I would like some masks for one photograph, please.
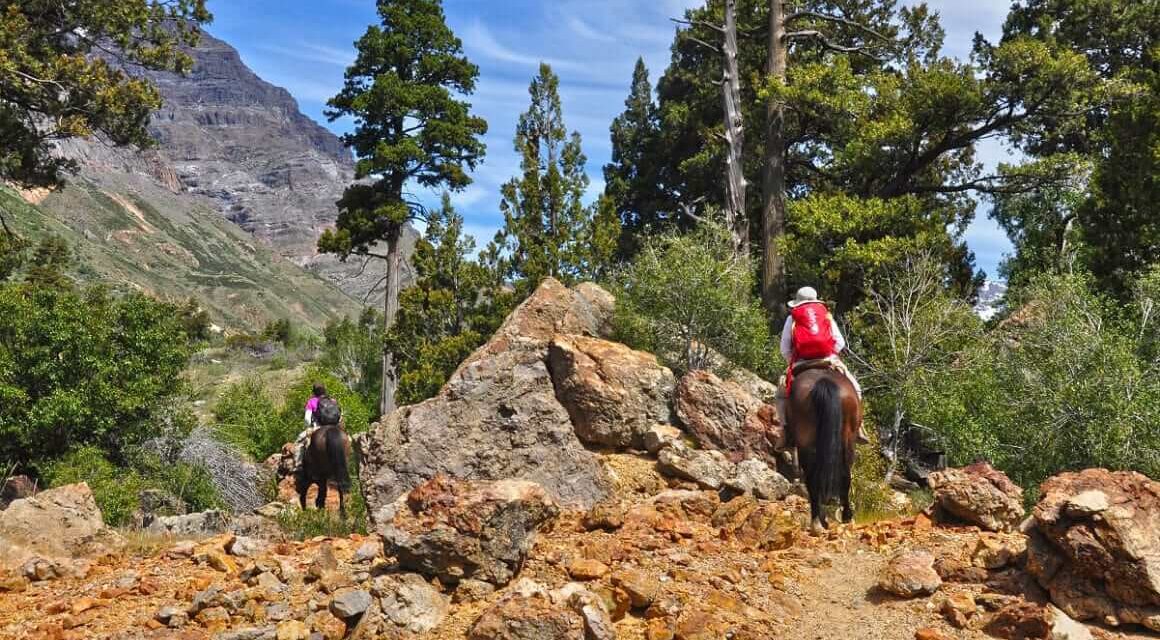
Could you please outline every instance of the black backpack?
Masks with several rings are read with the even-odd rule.
[[[314,415],[314,420],[317,424],[326,426],[339,424],[341,417],[341,412],[338,403],[331,397],[326,396],[319,399],[318,405]]]

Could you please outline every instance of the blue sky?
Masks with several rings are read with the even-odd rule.
[[[475,111],[489,121],[487,158],[474,174],[475,183],[454,200],[466,219],[468,229],[483,245],[502,222],[498,210],[500,185],[518,172],[518,157],[512,147],[516,119],[527,107],[527,86],[541,59],[550,63],[560,78],[565,123],[582,134],[591,179],[590,196],[602,191],[601,167],[610,159],[609,123],[622,109],[635,59],[644,57],[654,84],[667,65],[675,25],[669,20],[702,0],[444,0],[449,25],[463,41],[467,56],[482,69],[477,91],[471,98]],[[305,113],[340,132],[344,123],[326,124],[322,114],[325,101],[340,89],[344,68],[353,58],[353,43],[375,19],[374,0],[208,0],[216,19],[208,31],[237,47],[245,61],[261,78],[290,90]],[[935,0],[927,2],[943,16],[948,54],[965,58],[976,30],[995,39],[1011,0]],[[968,243],[977,253],[980,267],[995,276],[997,263],[1010,247],[1005,237],[983,213],[968,232]],[[1006,152],[995,144],[981,149],[981,159],[989,165],[1007,158]]]

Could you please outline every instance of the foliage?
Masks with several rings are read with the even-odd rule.
[[[376,407],[381,383],[381,359],[383,346],[382,327],[382,314],[375,309],[367,307],[356,320],[348,317],[330,323],[324,328],[323,335],[324,343],[318,364],[335,377],[345,386],[360,395],[368,407]]]
[[[907,402],[926,381],[947,375],[977,365],[963,353],[982,338],[982,323],[966,300],[949,295],[944,286],[946,277],[941,264],[933,254],[921,253],[908,255],[897,272],[887,272],[877,277],[864,302],[849,316],[851,340],[850,353],[865,392],[872,397],[866,411],[877,425],[882,451],[892,466],[899,462],[913,440],[910,436],[911,423],[907,421]]]
[[[504,225],[494,242],[508,254],[503,262],[505,274],[518,279],[519,286],[526,292],[536,287],[543,278],[551,276],[568,283],[592,277],[611,253],[615,235],[607,228],[612,222],[608,216],[597,216],[595,209],[584,206],[582,200],[589,183],[579,132],[567,135],[558,91],[559,79],[548,64],[541,63],[538,74],[532,81],[529,88],[531,103],[527,112],[521,114],[516,130],[515,149],[521,156],[521,175],[502,186],[500,209],[504,216]],[[602,227],[593,227],[596,219],[602,223]]]
[[[379,25],[371,25],[357,43],[357,60],[347,70],[343,90],[329,101],[327,115],[332,121],[346,117],[354,119],[354,131],[344,136],[344,142],[357,153],[356,182],[348,187],[339,203],[340,212],[335,229],[324,232],[318,244],[320,251],[337,254],[344,260],[352,254],[387,260],[384,334],[392,328],[398,306],[398,283],[402,267],[399,243],[405,223],[425,216],[423,207],[405,196],[404,189],[411,181],[422,186],[460,190],[472,182],[466,170],[474,168],[486,149],[480,138],[487,132],[487,122],[470,114],[470,104],[456,97],[472,94],[480,70],[462,54],[462,44],[446,24],[440,0],[378,0]],[[381,411],[393,410],[397,375],[389,351],[384,359]],[[386,241],[387,255],[372,250],[377,243]]]
[[[469,257],[475,252],[474,239],[463,234],[463,218],[452,208],[449,196],[445,193],[440,210],[431,212],[424,236],[417,244],[412,259],[416,281],[401,294],[399,318],[385,340],[389,349],[397,355],[400,374],[399,397],[402,404],[412,404],[433,396],[463,360],[493,333],[513,304],[511,295],[502,293],[496,274]]]
[[[1027,39],[1066,49],[1085,61],[1084,65],[1107,82],[1120,86],[1120,91],[1100,109],[1086,111],[1083,130],[1060,129],[1051,122],[1042,122],[1022,144],[1025,151],[1040,159],[1079,154],[1088,157],[1094,166],[1088,187],[1073,213],[1084,242],[1083,263],[1094,275],[1101,287],[1126,303],[1131,297],[1132,282],[1148,265],[1160,261],[1160,224],[1153,208],[1160,191],[1160,157],[1154,152],[1160,142],[1160,75],[1157,71],[1160,50],[1154,45],[1160,35],[1160,15],[1150,3],[1131,0],[1023,0],[1013,5],[1004,27],[1004,42]]]
[[[6,232],[0,232],[0,283],[7,281],[23,266],[26,260],[27,241],[13,233]]]
[[[729,236],[721,227],[706,225],[690,235],[666,235],[649,238],[632,262],[614,278],[617,301],[615,320],[618,338],[633,347],[653,352],[678,372],[719,366],[715,352],[734,364],[768,376],[774,374],[783,364],[772,359],[777,351],[772,345],[764,316],[754,296],[754,276],[747,262],[734,260]]]
[[[81,445],[93,445],[120,463],[126,450],[155,434],[154,421],[166,401],[181,387],[181,373],[190,358],[190,346],[176,308],[136,293],[117,295],[99,286],[80,290],[55,277],[43,277],[31,282],[0,284],[0,458],[30,463],[56,458]]]
[[[303,420],[305,406],[312,394],[313,384],[320,383],[326,387],[328,395],[336,400],[341,410],[345,430],[351,435],[365,432],[369,427],[371,417],[370,412],[360,396],[349,389],[336,377],[317,367],[309,367],[298,382],[287,390],[279,412],[280,421],[286,425],[286,432],[293,431],[290,438],[278,444],[277,448],[269,451],[266,455],[277,452],[284,443],[292,440],[305,426]],[[260,461],[265,458],[255,458]]]
[[[304,420],[304,409],[315,383],[322,383],[340,406],[347,432],[353,434],[366,431],[370,422],[370,412],[362,398],[343,384],[338,378],[318,367],[311,367],[286,393],[282,399],[276,401],[257,377],[248,377],[226,388],[213,408],[214,433],[217,438],[242,452],[253,460],[260,462],[280,451],[283,445],[294,440],[306,427]]]
[[[0,113],[0,178],[31,185],[50,185],[60,180],[60,171],[74,168],[76,163],[51,152],[54,142],[65,138],[97,136],[117,144],[147,145],[151,142],[146,129],[150,115],[162,104],[157,89],[139,75],[127,72],[126,66],[185,72],[193,61],[180,47],[197,43],[198,25],[211,19],[203,0],[82,0],[64,3],[41,0],[1,0],[0,9]]]
[[[192,510],[202,510],[222,507],[222,501],[205,469],[194,465],[184,464],[164,464],[156,457],[144,455],[133,466],[119,467],[110,462],[100,449],[90,446],[83,446],[46,465],[42,478],[52,487],[81,482],[88,484],[102,513],[105,523],[111,526],[126,526],[132,523],[133,516],[140,506],[140,493],[146,489],[157,489],[179,498]]]
[[[119,468],[111,463],[97,447],[82,447],[47,465],[43,475],[49,486],[58,486],[82,482],[88,483],[106,523],[112,526],[125,526],[131,522],[133,514],[139,506],[139,495],[143,485],[140,475],[135,470]]]
[[[248,377],[224,389],[213,408],[214,432],[217,438],[233,446],[257,462],[282,449],[282,445],[293,440],[304,427],[301,414],[296,424],[288,423],[280,418],[280,411],[257,377]]]
[[[613,120],[610,128],[612,149],[611,162],[604,166],[605,196],[611,201],[621,222],[622,232],[619,241],[619,256],[627,259],[635,253],[644,235],[660,232],[681,221],[670,219],[663,210],[665,204],[659,174],[659,120],[646,65],[638,58],[634,71],[629,95],[625,101],[625,110]]]
[[[341,518],[337,512],[315,509],[311,503],[306,510],[290,509],[284,511],[276,518],[280,527],[290,538],[297,540],[307,540],[320,536],[343,538],[355,534],[365,535],[368,530],[368,522],[365,505],[357,479],[353,478],[346,504],[348,512],[347,519]]]
[[[1154,427],[1160,419],[1160,380],[1157,376],[1158,361],[1150,354],[1147,339],[1155,318],[1132,312],[1146,308],[1147,302],[1128,311],[1093,292],[1093,281],[1085,275],[1044,275],[1011,296],[1015,313],[988,338],[972,346],[969,355],[976,365],[959,369],[952,375],[928,375],[906,399],[912,421],[925,427],[935,442],[945,447],[955,465],[984,456],[1029,490],[1054,472],[1091,467],[1138,470],[1153,476],[1160,472],[1160,433]]]
[[[261,337],[267,340],[278,343],[284,346],[288,346],[292,338],[292,329],[290,320],[283,318],[268,322],[261,332]]]

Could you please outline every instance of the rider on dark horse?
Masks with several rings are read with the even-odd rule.
[[[802,287],[797,292],[794,300],[787,303],[790,311],[783,328],[780,344],[780,350],[788,365],[786,375],[779,386],[777,401],[780,416],[785,420],[785,398],[792,381],[795,368],[814,365],[824,365],[841,373],[848,378],[861,399],[861,387],[853,375],[838,356],[846,347],[844,336],[824,303],[820,301],[816,290],[811,287]],[[865,444],[869,441],[860,423],[857,442]]]

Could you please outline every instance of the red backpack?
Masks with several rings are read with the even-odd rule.
[[[790,312],[793,319],[792,345],[794,355],[797,360],[811,360],[829,357],[836,354],[836,340],[833,334],[830,315],[824,304],[820,302],[808,302],[793,308]]]

